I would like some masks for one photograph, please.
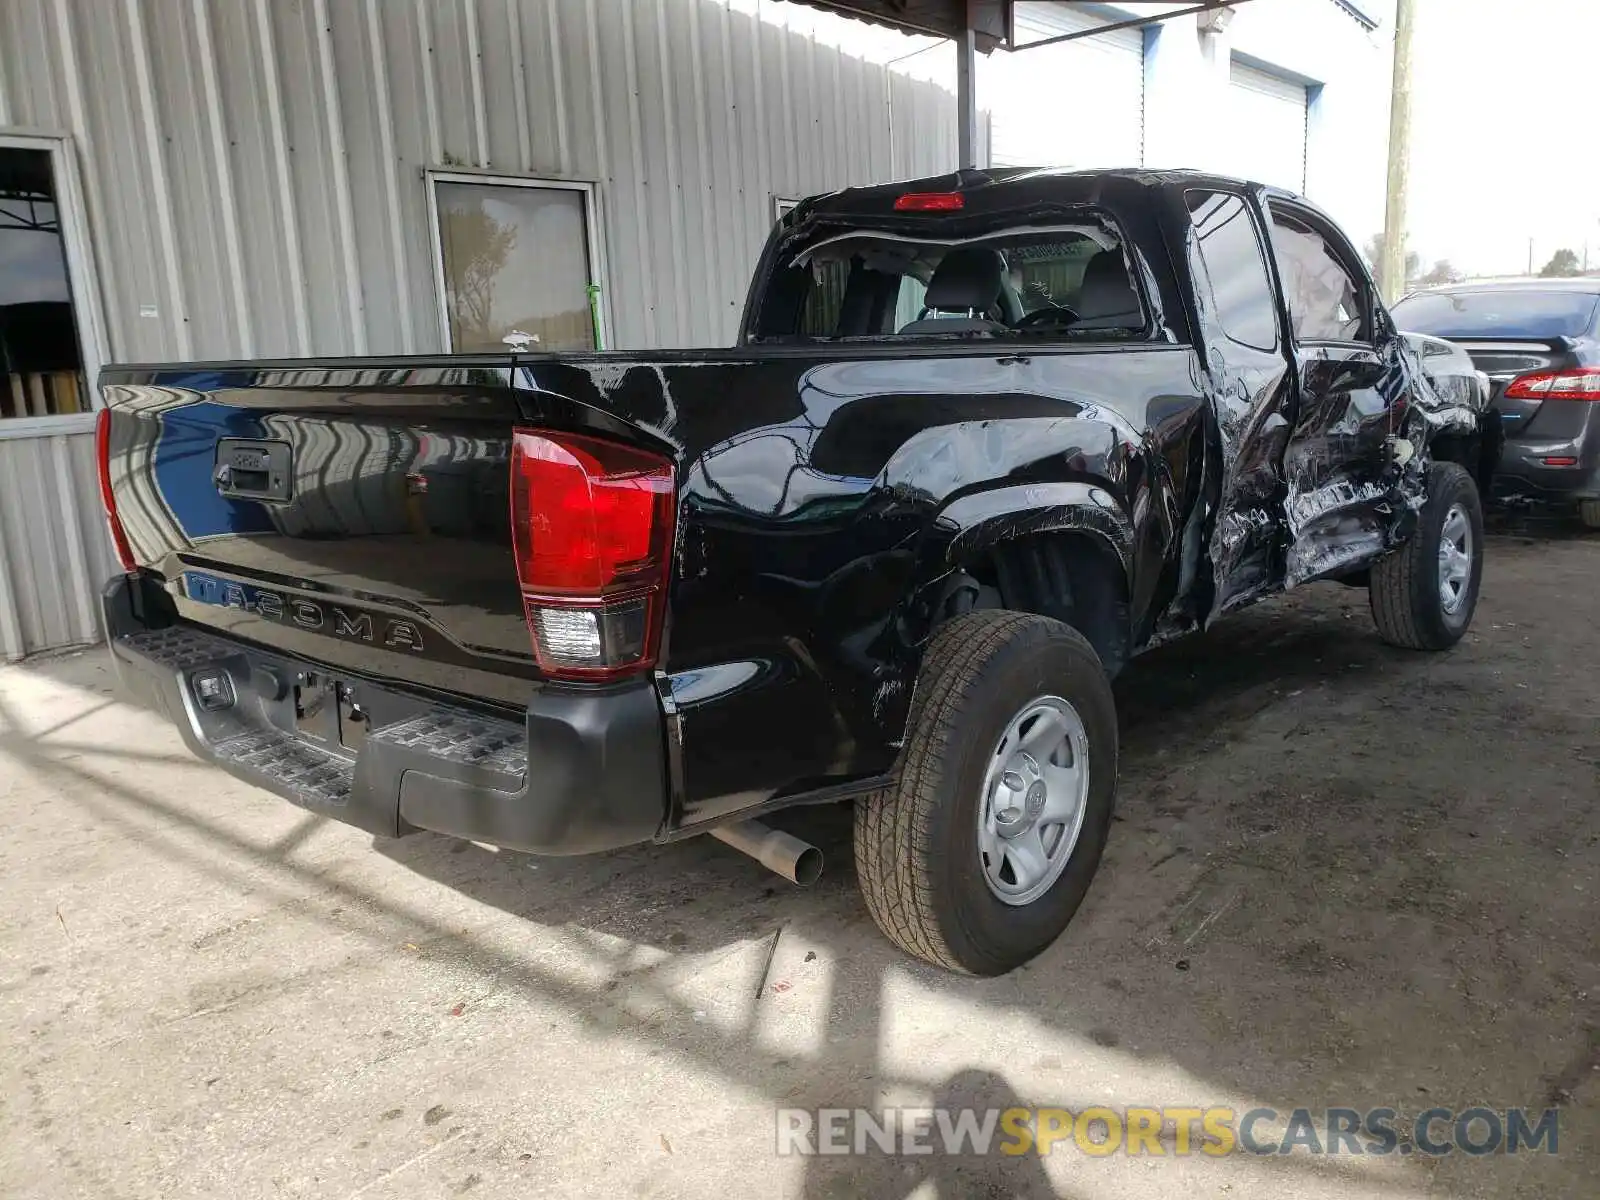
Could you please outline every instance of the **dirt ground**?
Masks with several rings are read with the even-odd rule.
[[[855,895],[844,814],[817,810],[791,822],[829,853],[823,882],[800,893],[709,839],[582,860],[538,860],[427,835],[388,843],[316,818],[194,762],[162,720],[119,701],[99,651],[0,669],[0,798],[10,831],[0,848],[0,1191],[18,1197],[988,1196],[1595,1197],[1600,1179],[1600,536],[1508,529],[1495,536],[1474,631],[1453,653],[1414,656],[1378,643],[1361,592],[1325,585],[1282,598],[1139,660],[1119,682],[1124,734],[1120,813],[1101,874],[1066,937],[1028,969],[994,981],[959,979],[905,959],[877,936]],[[1396,1109],[1406,1122],[1429,1107],[1560,1108],[1557,1154],[1091,1158],[1065,1145],[1046,1158],[778,1158],[774,1108],[933,1104]],[[754,997],[773,935],[782,928],[765,993]]]

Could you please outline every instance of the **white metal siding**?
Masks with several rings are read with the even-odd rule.
[[[599,184],[613,339],[621,347],[727,344],[771,213],[771,197],[948,171],[955,161],[954,96],[718,0],[7,0],[0,7],[0,113],[11,126],[72,133],[81,154],[113,359],[127,361],[438,351],[440,343],[422,176],[428,166],[579,178]]]
[[[1082,39],[1009,54],[998,52],[980,66],[980,102],[990,110],[991,161],[998,166],[1138,167],[1143,161],[1144,40],[1139,28],[1098,34]],[[1020,44],[1097,27],[1108,22],[1087,14],[1037,5],[1017,13],[1017,40]]]
[[[0,660],[12,660],[40,649],[85,643],[99,638],[98,589],[116,568],[98,505],[92,433],[0,441]]]
[[[1231,63],[1228,97],[1227,127],[1223,143],[1227,173],[1299,192],[1305,192],[1308,96],[1305,86],[1235,61]]]
[[[428,167],[585,179],[597,185],[612,346],[726,345],[733,337],[751,269],[772,221],[772,198],[948,171],[956,164],[955,98],[946,90],[839,51],[815,37],[812,11],[761,0],[0,0],[0,130],[70,134],[79,161],[107,329],[104,356],[113,361],[432,352],[442,349],[423,178]],[[6,439],[0,430],[0,647],[6,657],[94,638],[94,589],[112,566],[99,520],[90,435]]]

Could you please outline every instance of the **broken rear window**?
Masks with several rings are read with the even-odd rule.
[[[761,308],[757,337],[772,340],[942,338],[1087,340],[1142,337],[1147,325],[1144,306],[1121,239],[1110,220],[1091,215],[1088,220],[999,229],[968,237],[937,238],[884,230],[827,228],[787,248],[772,276]]]

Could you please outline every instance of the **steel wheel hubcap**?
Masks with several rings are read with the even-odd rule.
[[[1471,574],[1473,546],[1471,526],[1464,508],[1458,504],[1451,507],[1444,521],[1438,555],[1438,573],[1441,605],[1446,613],[1455,614],[1461,609],[1465,601]]]
[[[993,895],[1009,905],[1027,905],[1042,896],[1057,880],[1071,856],[1079,836],[1085,812],[1089,778],[1087,734],[1083,721],[1069,702],[1051,694],[1028,702],[1008,723],[995,748],[984,777],[982,802],[978,814],[978,852],[985,879]]]

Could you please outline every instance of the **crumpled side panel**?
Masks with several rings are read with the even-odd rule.
[[[1442,434],[1474,435],[1478,428],[1476,379],[1453,374],[1443,391],[1425,368],[1415,345],[1405,338],[1390,337],[1377,350],[1321,350],[1304,365],[1305,398],[1285,466],[1285,512],[1289,537],[1285,574],[1286,587],[1360,568],[1408,537],[1424,500],[1431,443]]]

